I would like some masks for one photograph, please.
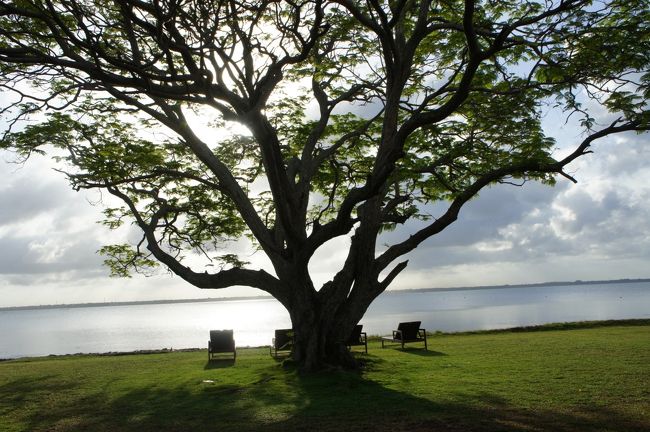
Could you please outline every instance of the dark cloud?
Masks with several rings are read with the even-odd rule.
[[[86,274],[96,274],[101,267],[102,259],[95,253],[101,246],[102,228],[93,222],[99,217],[98,209],[93,207],[84,199],[84,195],[71,190],[63,176],[52,170],[46,161],[37,158],[28,161],[24,167],[13,164],[0,164],[0,174],[7,180],[0,188],[0,275],[12,275],[14,283],[19,275],[21,283],[29,283],[29,278],[34,279],[49,274],[62,274],[68,272],[76,272],[78,278]]]
[[[72,271],[94,271],[102,266],[102,258],[95,253],[101,246],[96,237],[94,232],[90,230],[72,233],[63,231],[53,232],[48,231],[30,236],[23,236],[5,235],[0,237],[0,274],[24,274],[31,275]]]
[[[16,222],[23,222],[47,212],[56,207],[63,207],[65,198],[67,194],[60,187],[60,185],[29,176],[21,175],[18,180],[10,181],[0,188],[0,226]],[[11,173],[1,173],[5,179],[11,180]]]
[[[499,231],[512,224],[517,223],[537,210],[541,212],[545,209],[550,207],[556,197],[566,189],[566,184],[560,184],[554,188],[535,182],[530,182],[522,187],[516,187],[509,185],[496,185],[483,191],[480,195],[466,205],[461,211],[457,220],[450,226],[442,232],[426,241],[420,246],[419,250],[425,249],[430,252],[424,253],[413,252],[413,256],[424,255],[420,260],[426,260],[432,250],[446,250],[445,255],[451,255],[454,251],[473,246],[478,243],[500,239]],[[390,244],[406,238],[424,225],[423,223],[400,227],[394,231],[382,236],[380,243],[386,243]],[[441,214],[447,206],[439,205],[428,210],[430,214],[436,216]],[[462,254],[467,252],[458,252]]]
[[[411,253],[409,269],[413,271],[459,265],[491,263],[525,263],[532,260],[548,260],[582,256],[586,259],[620,259],[624,257],[650,259],[650,222],[647,217],[650,212],[650,190],[635,190],[618,184],[616,189],[603,185],[595,190],[567,184],[552,188],[544,185],[532,183],[521,188],[493,187],[465,207],[458,220],[444,232],[426,241],[415,251]],[[391,233],[391,241],[403,236],[410,230],[403,228]]]

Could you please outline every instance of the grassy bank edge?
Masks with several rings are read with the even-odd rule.
[[[561,330],[589,329],[605,327],[620,326],[650,326],[650,319],[622,319],[618,320],[600,320],[550,323],[538,325],[512,327],[500,329],[479,330],[455,332],[431,331],[426,332],[428,337],[473,335],[527,332],[554,331]],[[54,354],[43,356],[11,358],[0,358],[0,362],[22,361],[26,360],[91,356],[121,356],[155,354],[164,354],[176,352],[195,352],[205,350],[206,348],[188,348],[174,349],[168,348],[144,350],[106,352],[100,353],[92,353]],[[269,346],[263,345],[261,346],[251,346],[237,347],[237,350],[258,349]],[[367,339],[371,342],[380,341],[381,335],[370,335]]]

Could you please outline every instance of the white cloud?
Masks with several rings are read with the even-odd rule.
[[[445,231],[423,243],[410,257],[409,268],[395,281],[394,288],[439,287],[539,282],[553,280],[632,278],[650,276],[647,264],[650,260],[650,171],[650,149],[647,135],[628,134],[607,139],[594,145],[595,154],[589,155],[574,163],[572,169],[579,183],[575,185],[560,177],[556,188],[532,182],[519,188],[502,185],[489,188],[462,210],[459,219]],[[417,228],[413,225],[399,228],[384,239],[393,240],[407,236]]]
[[[506,185],[499,185],[485,190],[461,211],[459,220],[441,234],[423,243],[420,248],[409,255],[409,267],[393,284],[392,289],[536,282],[549,280],[600,279],[650,276],[647,266],[650,256],[650,179],[648,135],[626,134],[594,145],[596,154],[585,156],[568,169],[580,181],[576,186],[561,178],[555,188],[531,182],[520,188]],[[138,236],[137,228],[127,227],[123,233],[114,233],[94,222],[102,218],[100,206],[93,207],[90,203],[98,201],[98,195],[73,192],[62,175],[51,170],[51,164],[43,158],[34,158],[22,169],[0,162],[0,174],[5,179],[0,191],[0,305],[36,304],[169,298],[212,297],[226,295],[261,294],[256,290],[235,288],[222,291],[200,290],[164,273],[152,278],[110,279],[96,251],[104,244]],[[349,239],[341,237],[324,245],[311,260],[310,269],[317,285],[329,280],[345,259]],[[383,235],[378,243],[398,241],[416,230],[416,223]],[[267,259],[260,253],[245,257],[256,267],[272,270]],[[246,240],[232,245],[232,249],[245,254],[250,250]],[[557,133],[573,139],[568,128]],[[431,214],[440,214],[441,207],[432,207]]]

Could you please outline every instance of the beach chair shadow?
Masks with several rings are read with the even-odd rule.
[[[204,369],[205,370],[222,369],[232,367],[235,365],[235,360],[231,358],[216,358],[212,359],[205,364]]]

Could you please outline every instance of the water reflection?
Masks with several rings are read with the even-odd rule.
[[[209,329],[235,329],[235,338],[238,346],[256,346],[269,344],[275,328],[291,327],[288,313],[277,301],[270,299],[245,300],[193,303],[5,311],[0,312],[0,358],[83,352],[129,351],[143,349],[206,347]],[[650,317],[650,283],[630,283],[598,285],[514,288],[406,293],[386,293],[378,298],[369,309],[361,322],[369,335],[387,334],[402,321],[420,320],[428,331],[460,331],[503,328],[552,322]]]

